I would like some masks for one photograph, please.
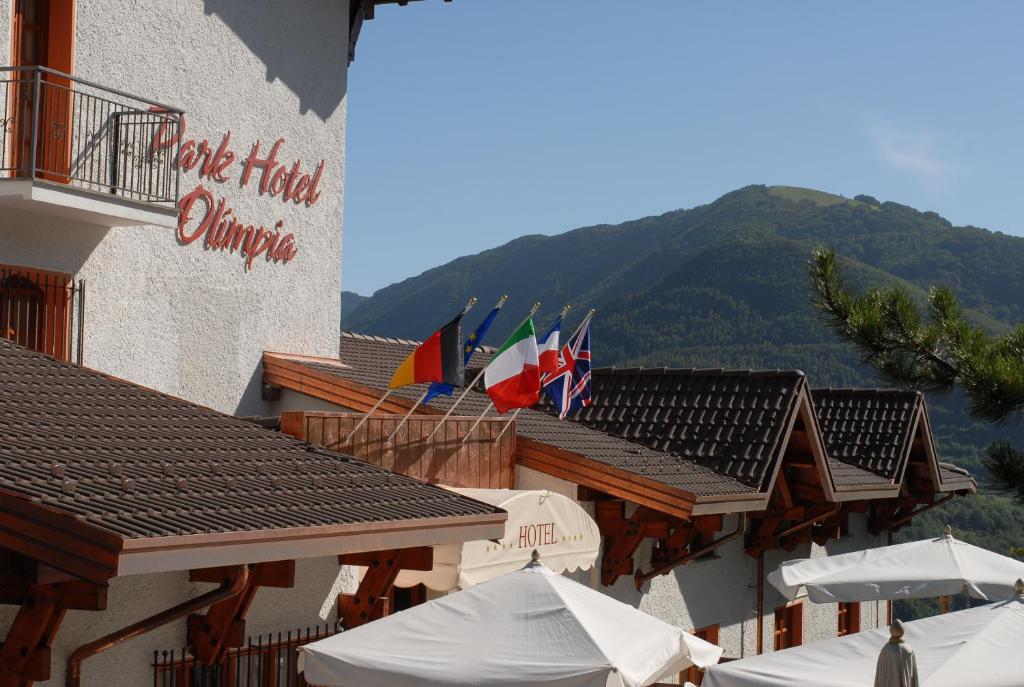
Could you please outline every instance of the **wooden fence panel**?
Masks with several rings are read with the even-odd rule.
[[[514,488],[515,424],[502,434],[507,419],[499,417],[487,418],[480,422],[469,438],[463,441],[477,417],[451,416],[428,441],[428,437],[441,421],[441,416],[413,416],[408,419],[390,444],[386,440],[402,420],[399,414],[373,415],[351,436],[353,430],[362,418],[363,414],[340,412],[301,412],[302,422],[294,424],[304,428],[306,440],[334,451],[350,455],[374,465],[427,482],[466,488]]]

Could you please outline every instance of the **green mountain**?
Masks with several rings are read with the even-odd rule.
[[[343,329],[347,329],[348,325],[356,309],[370,298],[351,291],[342,291],[341,296],[341,325]]]
[[[564,303],[573,303],[577,316],[590,307],[598,308],[593,327],[595,365],[799,368],[818,386],[878,386],[877,377],[818,320],[810,303],[804,268],[814,246],[836,247],[855,288],[901,282],[923,298],[928,285],[950,284],[976,323],[998,332],[1024,319],[1024,239],[971,226],[955,226],[937,214],[862,195],[852,199],[803,188],[751,186],[729,193],[710,204],[623,223],[582,228],[554,236],[529,235],[475,255],[463,257],[376,292],[346,320],[350,329],[383,335],[422,339],[475,294],[486,308],[503,292],[512,297],[489,339],[497,344],[535,299],[545,304],[537,321],[542,329]],[[994,427],[967,418],[961,398],[928,398],[943,457],[980,474],[979,451],[991,439],[1004,437],[1024,447],[1024,431],[1017,425]],[[1009,532],[985,542],[1000,547],[1024,544],[1024,518]],[[953,522],[954,527],[971,531],[971,522]],[[956,512],[968,521],[973,515],[962,508]]]

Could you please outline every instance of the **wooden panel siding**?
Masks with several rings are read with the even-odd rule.
[[[507,422],[506,418],[488,418],[479,423],[466,443],[462,443],[477,417],[451,416],[432,438],[426,439],[441,420],[438,416],[412,416],[402,426],[392,445],[387,445],[386,440],[402,420],[398,414],[376,415],[369,418],[349,440],[349,435],[362,418],[363,414],[295,411],[282,413],[282,430],[297,437],[331,450],[350,455],[376,466],[426,482],[466,488],[514,489],[515,473],[516,435],[514,424],[495,442]]]

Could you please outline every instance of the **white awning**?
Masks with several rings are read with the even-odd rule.
[[[815,603],[856,602],[879,600],[925,598],[957,594],[965,588],[973,598],[988,600],[1005,598],[1014,591],[1013,581],[1024,576],[1024,562],[1019,561],[960,541],[948,533],[942,537],[887,546],[820,558],[787,561],[766,577],[788,600],[795,598],[801,586],[806,588],[810,600]]]
[[[595,564],[601,541],[597,525],[587,512],[575,501],[561,494],[541,490],[451,489],[468,497],[502,508],[508,512],[505,534],[498,542],[487,540],[434,546],[434,565],[431,571],[401,571],[395,584],[400,587],[411,587],[421,583],[432,590],[446,592],[458,587],[464,589],[501,575],[521,569],[530,560],[532,551],[536,549],[546,567],[558,573],[590,568]]]
[[[722,649],[661,620],[556,573],[536,562],[516,571],[301,647],[298,665],[308,683],[336,687],[391,687],[413,685],[420,687],[644,687],[694,665],[705,667],[718,662]]]
[[[1024,634],[1024,593],[1010,600],[904,623],[904,638],[916,656],[921,687],[963,687],[971,685],[990,687],[1018,687],[1024,683],[1024,654],[1021,650],[1021,638]],[[872,687],[879,655],[889,637],[889,629],[871,630],[742,659],[708,668],[702,683],[703,687],[791,687],[797,685],[812,685],[816,687]]]

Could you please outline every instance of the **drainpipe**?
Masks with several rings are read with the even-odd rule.
[[[763,650],[764,607],[764,555],[763,552],[757,558],[757,626],[756,651],[757,655],[762,654]]]
[[[743,535],[746,523],[746,513],[739,513],[737,525],[733,532],[718,539],[697,551],[685,554],[670,561],[657,568],[645,573],[639,570],[635,574],[635,584],[638,591],[642,588],[643,583],[660,575],[665,574],[675,567],[703,556],[717,548]]]
[[[81,679],[81,665],[84,660],[174,621],[221,601],[241,593],[248,581],[252,566],[244,565],[234,580],[224,582],[219,588],[170,608],[81,646],[70,655],[67,662],[66,687],[79,687]]]
[[[897,527],[901,526],[909,521],[913,518],[927,511],[942,505],[953,498],[957,494],[953,492],[940,499],[939,500],[926,505],[915,511],[892,522],[890,526],[890,538],[891,536],[891,529]],[[889,543],[891,546],[891,539]]]

